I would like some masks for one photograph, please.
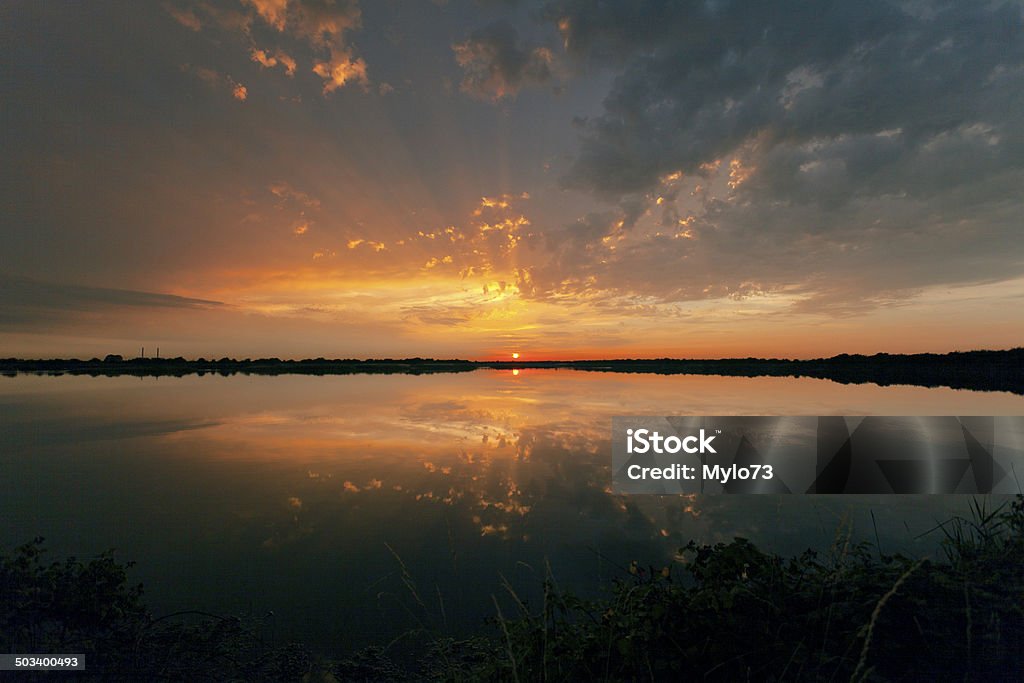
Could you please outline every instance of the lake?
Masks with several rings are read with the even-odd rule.
[[[505,581],[523,598],[534,596],[547,573],[562,587],[591,595],[635,560],[660,567],[672,563],[675,550],[691,539],[713,543],[741,535],[782,554],[830,544],[842,523],[887,552],[930,553],[938,534],[919,536],[950,515],[967,509],[968,496],[615,496],[610,493],[610,432],[612,415],[1024,415],[1024,397],[1015,394],[903,386],[847,385],[816,379],[627,374],[552,370],[479,370],[467,373],[419,375],[108,377],[22,375],[0,378],[0,541],[5,549],[43,535],[52,555],[88,557],[114,547],[120,560],[137,560],[132,576],[146,585],[146,600],[156,614],[193,608],[257,621],[271,640],[298,639],[332,652],[391,640],[418,627],[455,635],[474,631],[495,610],[491,595],[510,601]]]

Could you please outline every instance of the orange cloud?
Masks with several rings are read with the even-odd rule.
[[[350,250],[356,249],[362,245],[372,249],[377,253],[386,249],[386,245],[382,242],[370,240],[366,240],[359,238],[348,240],[346,247]]]
[[[316,49],[326,51],[330,56],[317,62],[313,66],[313,72],[324,80],[322,93],[327,95],[352,82],[368,85],[366,62],[362,59],[354,56],[345,39],[345,33],[361,26],[361,13],[358,3],[353,0],[338,3],[320,4],[299,1],[291,2],[287,0],[246,0],[264,21],[280,32],[288,32],[307,41]],[[294,71],[294,59],[290,70]]]
[[[268,51],[252,48],[250,55],[252,61],[259,63],[263,68],[272,68],[280,65],[284,68],[286,75],[290,77],[294,75],[297,68],[297,64],[296,60],[278,48],[272,55]]]
[[[233,98],[239,101],[245,101],[248,96],[248,90],[244,85],[234,80],[230,75],[222,74],[215,70],[205,67],[196,67],[186,64],[181,67],[183,71],[190,72],[194,74],[197,78],[212,88],[217,89],[228,89],[231,91]]]
[[[251,44],[254,38],[253,23],[260,20],[278,32],[305,41],[318,53],[313,62],[312,71],[323,80],[322,93],[326,96],[351,83],[356,83],[366,88],[369,84],[366,62],[355,54],[345,35],[361,27],[361,11],[357,0],[330,0],[326,2],[309,0],[242,0],[243,11],[225,10],[206,3],[201,4],[204,13],[223,29],[240,32],[246,36]],[[288,76],[293,76],[298,68],[297,60],[279,49],[272,52],[252,46],[250,50],[250,59],[265,68],[282,67]],[[201,25],[195,13],[168,6],[168,11],[179,23],[198,31]],[[382,85],[379,93],[384,94],[394,89]]]
[[[275,54],[278,61],[285,69],[286,75],[290,77],[295,75],[297,65],[296,60],[285,53],[279,50]]]
[[[295,188],[287,182],[283,181],[268,186],[268,190],[283,202],[295,202],[309,208],[320,209],[320,200]]]
[[[289,0],[243,0],[243,3],[253,7],[264,21],[275,28],[279,31],[283,31],[286,24],[287,12]]]
[[[730,168],[728,185],[731,189],[735,189],[742,185],[745,181],[749,179],[756,169],[752,166],[746,165],[738,158],[734,158],[730,163]]]
[[[361,58],[353,59],[347,51],[334,53],[333,50],[330,60],[317,63],[313,68],[313,72],[325,80],[322,91],[324,95],[330,94],[350,82],[356,82],[367,86],[368,82],[366,63]]]

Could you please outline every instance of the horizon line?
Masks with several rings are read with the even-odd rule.
[[[424,356],[388,357],[342,357],[328,358],[323,356],[300,358],[284,358],[272,356],[237,358],[233,357],[209,358],[202,356],[191,358],[180,356],[144,356],[126,357],[119,354],[108,354],[104,358],[94,357],[88,359],[72,357],[34,358],[10,357],[0,358],[0,363],[95,363],[153,361],[161,362],[212,363],[255,363],[260,362],[297,363],[310,362],[333,363],[415,362],[527,365],[537,363],[556,364],[611,362],[643,362],[670,361],[681,362],[764,361],[806,362],[850,358],[944,356],[990,353],[1008,353],[1024,351],[1024,345],[1014,347],[993,349],[985,348],[936,352],[895,353],[880,351],[873,353],[841,353],[832,355],[801,358],[790,357],[739,356],[704,358],[675,356],[553,359],[554,358],[512,359],[490,358],[440,358]]]

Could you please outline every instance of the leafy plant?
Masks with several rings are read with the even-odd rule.
[[[459,641],[423,626],[419,661],[393,662],[386,647],[369,648],[342,658],[327,658],[298,643],[270,646],[260,638],[260,622],[191,611],[154,618],[143,606],[141,586],[128,584],[128,564],[119,564],[109,552],[86,562],[73,558],[46,564],[41,538],[0,559],[0,648],[7,652],[76,652],[85,653],[88,670],[78,678],[112,680],[443,681],[652,680],[1020,680],[1024,674],[1024,496],[1010,503],[993,509],[975,500],[970,517],[956,517],[940,525],[942,554],[939,560],[883,554],[877,546],[852,542],[849,529],[841,529],[830,549],[787,558],[763,552],[745,538],[712,545],[688,543],[669,567],[629,563],[603,599],[584,599],[560,588],[548,571],[539,606],[526,605],[507,582],[503,584],[514,606],[507,615],[495,598],[494,632]],[[411,592],[423,607],[408,570],[401,564]]]

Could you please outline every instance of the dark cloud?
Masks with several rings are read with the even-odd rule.
[[[578,59],[622,69],[606,99],[604,114],[590,121],[579,159],[567,178],[571,185],[614,195],[649,189],[661,175],[678,170],[694,173],[700,164],[717,159],[757,136],[771,136],[767,147],[900,129],[909,144],[920,147],[939,134],[980,122],[1000,129],[1018,118],[1008,107],[1019,102],[1024,47],[1019,6],[982,3],[956,3],[914,15],[889,2],[676,3],[608,2],[596,9],[588,3],[552,3],[545,11],[560,26],[568,52]]]
[[[553,55],[550,49],[543,47],[531,47],[520,44],[517,30],[508,21],[499,21],[472,33],[468,40],[453,46],[456,60],[465,73],[460,88],[468,94],[483,99],[496,100],[515,96],[522,87],[546,83],[552,79]]]
[[[582,147],[562,183],[620,205],[620,220],[627,230],[644,211],[651,217],[646,235],[620,242],[608,215],[597,226],[590,215],[574,228],[550,234],[551,260],[532,269],[533,292],[564,295],[567,289],[610,296],[645,295],[665,302],[780,292],[800,297],[799,309],[861,309],[901,300],[926,286],[1012,278],[1022,274],[1018,218],[1024,208],[1013,187],[1024,181],[1024,35],[1019,3],[843,2],[684,2],[555,0],[544,5],[543,16],[561,32],[567,55],[581,71],[604,68],[616,74],[600,115],[578,120]],[[681,198],[666,177],[688,183],[692,198]]]
[[[357,83],[364,87],[368,86],[367,65],[355,52],[347,35],[361,28],[362,14],[358,0],[243,0],[239,3],[213,3],[204,0],[187,5],[164,4],[166,10],[179,24],[197,32],[213,26],[245,37],[251,59],[265,68],[282,67],[287,76],[294,76],[300,64],[293,56],[279,48],[259,47],[266,41],[278,41],[286,37],[314,51],[308,69],[322,79],[322,94],[328,95],[349,84]]]
[[[59,284],[0,274],[0,329],[7,330],[30,328],[40,323],[67,322],[69,318],[99,312],[115,312],[126,309],[204,309],[223,306],[220,302],[150,292]]]
[[[169,14],[180,24],[193,31],[200,31],[202,27],[201,21],[193,9],[177,7],[165,2],[164,7]]]
[[[667,227],[663,216],[641,234],[623,229],[625,214],[613,211],[589,215],[576,224],[544,235],[547,255],[527,267],[528,283],[519,287],[532,298],[555,301],[569,296],[618,305],[636,296],[647,303],[684,305],[688,302],[725,298],[739,300],[779,294],[794,301],[792,312],[850,314],[903,303],[926,287],[993,282],[1019,277],[1021,258],[1015,246],[1020,230],[1020,207],[1015,201],[989,207],[981,217],[964,197],[981,190],[960,187],[956,193],[927,201],[898,196],[865,197],[825,210],[817,203],[743,201],[740,194],[706,202],[699,211]],[[1024,178],[1019,172],[1001,183],[1001,191],[984,182],[987,194],[1006,197]]]

